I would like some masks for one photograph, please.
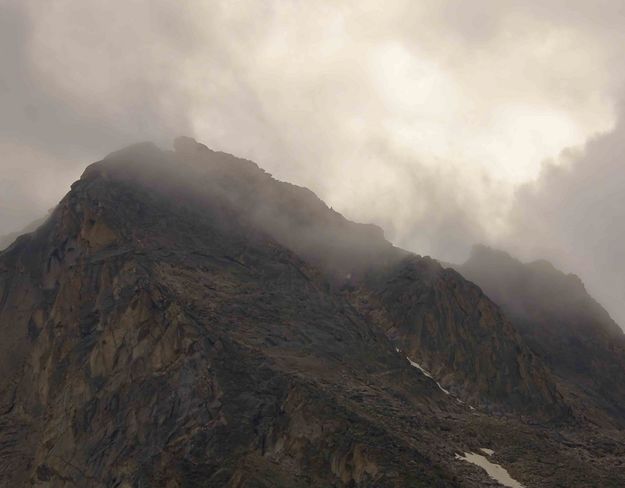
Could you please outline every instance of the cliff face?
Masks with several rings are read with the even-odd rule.
[[[377,227],[348,222],[306,189],[275,181],[253,163],[211,150],[184,138],[171,153],[148,144],[130,147],[90,166],[42,227],[18,240],[0,255],[0,483],[4,486],[392,486],[485,486],[484,472],[469,472],[454,459],[455,453],[478,449],[482,443],[516,442],[521,446],[540,438],[545,458],[561,455],[551,435],[484,416],[486,412],[532,415],[542,420],[566,417],[567,410],[542,362],[531,353],[495,305],[477,287],[431,260],[391,247]],[[452,395],[448,395],[405,359],[423,363]],[[598,466],[581,473],[592,478],[616,476]],[[539,465],[530,457],[517,473]],[[512,445],[509,463],[521,463]]]
[[[563,273],[544,260],[525,264],[500,251],[493,250],[483,246],[476,246],[468,262],[458,268],[463,275],[477,283],[487,294],[501,306],[525,340],[557,375],[564,388],[582,400],[575,402],[583,411],[594,410],[599,406],[621,421],[625,420],[625,334],[609,315],[587,292],[578,276]]]
[[[311,486],[339,482],[366,485],[410,482],[410,477],[439,486],[447,476],[431,464],[401,433],[401,414],[385,429],[375,419],[389,409],[414,414],[439,401],[435,388],[396,353],[384,335],[361,318],[342,299],[333,296],[320,273],[251,224],[239,208],[219,195],[200,189],[208,180],[192,186],[174,165],[176,158],[150,147],[136,147],[89,168],[41,229],[19,241],[0,257],[1,395],[3,463],[2,485],[81,486]],[[375,381],[392,370],[393,381]],[[213,168],[206,176],[222,183]],[[402,474],[397,468],[405,463],[413,468]],[[371,397],[375,400],[361,402],[351,399]]]
[[[399,348],[433,374],[445,388],[465,401],[496,411],[511,406],[518,411],[544,415],[565,414],[567,409],[548,372],[541,361],[528,347],[496,305],[476,286],[451,269],[445,269],[435,260],[410,256],[386,268],[370,272],[355,296],[360,296],[359,307],[374,323],[378,324]]]

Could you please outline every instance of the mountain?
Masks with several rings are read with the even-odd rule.
[[[478,284],[503,310],[532,349],[537,352],[558,378],[561,387],[586,414],[586,418],[597,420],[596,406],[609,413],[612,418],[625,422],[625,335],[622,330],[611,318],[604,308],[589,295],[579,277],[559,271],[551,264],[543,260],[527,263],[520,262],[506,253],[483,246],[475,246],[469,260],[458,269],[464,276]]]
[[[466,461],[481,452],[527,486],[622,486],[625,479],[621,464],[625,441],[620,431],[589,429],[577,422],[551,368],[480,288],[435,261],[393,247],[376,226],[349,222],[306,189],[275,180],[254,163],[212,150],[188,138],[179,138],[171,152],[146,143],[123,149],[88,167],[44,224],[0,254],[0,486],[194,487],[478,487],[494,485],[486,471]]]
[[[506,406],[520,412],[549,414],[557,411],[562,415],[566,408],[550,374],[539,359],[527,346],[500,310],[478,287],[462,278],[457,272],[444,268],[434,259],[409,256],[390,266],[370,271],[352,296],[358,309],[381,328],[396,346],[431,372],[444,387],[466,402],[496,411]]]

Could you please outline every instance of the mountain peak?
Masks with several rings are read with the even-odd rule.
[[[88,167],[81,179],[90,180],[100,176],[121,183],[130,184],[167,198],[175,205],[213,212],[218,208],[229,213],[219,219],[234,224],[237,220],[243,227],[261,232],[339,277],[361,273],[368,268],[403,255],[385,239],[382,229],[374,225],[351,222],[337,212],[331,209],[309,189],[277,180],[253,162],[221,152],[213,151],[189,137],[180,137],[175,140],[173,152],[160,150],[151,143],[133,145],[109,155],[103,160]]]
[[[171,152],[147,143],[129,146],[88,167],[42,228],[0,254],[0,427],[0,445],[10,445],[6,466],[23,466],[6,474],[0,466],[0,485],[91,485],[96,480],[105,486],[390,486],[485,486],[487,476],[479,471],[466,476],[454,455],[487,446],[517,458],[516,471],[531,480],[546,470],[541,460],[549,458],[549,466],[570,460],[568,448],[549,429],[572,423],[571,409],[552,373],[500,309],[479,287],[436,261],[393,247],[377,226],[352,222],[333,210],[308,189],[276,180],[252,162],[206,148],[190,138],[181,138]],[[565,486],[564,474],[548,472]]]

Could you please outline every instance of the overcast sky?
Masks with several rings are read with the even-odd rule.
[[[0,0],[0,234],[17,230],[55,204],[87,164],[126,144],[147,139],[169,147],[174,136],[188,134],[214,148],[252,159],[275,176],[311,188],[330,205],[352,219],[380,224],[394,244],[456,263],[465,259],[472,243],[484,242],[503,247],[526,259],[546,257],[564,270],[577,273],[614,316],[625,325],[625,165],[624,152],[625,4],[620,0],[491,0],[279,1],[53,0]]]

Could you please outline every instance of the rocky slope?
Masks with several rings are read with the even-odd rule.
[[[0,403],[5,425],[18,426],[2,433],[5,483],[62,486],[308,486],[333,482],[394,485],[417,480],[443,486],[451,475],[433,466],[412,444],[394,434],[416,423],[437,399],[436,388],[415,373],[381,333],[360,318],[347,304],[333,296],[317,271],[251,225],[221,196],[195,190],[174,175],[181,170],[167,155],[149,146],[136,147],[89,168],[43,227],[20,240],[1,256],[2,396]],[[377,419],[384,410],[401,414],[386,428]],[[376,397],[371,407],[359,403],[358,398]],[[16,463],[28,469],[14,470]]]
[[[466,402],[496,411],[511,407],[520,412],[549,417],[555,415],[566,416],[568,410],[549,373],[540,360],[525,343],[496,305],[476,286],[462,278],[457,272],[444,268],[433,259],[410,256],[390,266],[370,272],[354,294],[360,311],[383,329],[389,338],[406,354],[431,372],[445,388]]]
[[[569,410],[548,370],[498,309],[477,287],[434,262],[392,247],[377,227],[352,223],[332,211],[308,190],[274,180],[253,163],[210,150],[188,139],[179,139],[172,153],[148,144],[132,146],[90,166],[44,224],[0,254],[0,486],[205,487],[288,487],[307,486],[479,487],[494,484],[482,470],[454,457],[484,447],[495,449],[494,459],[529,486],[587,486],[590,481],[620,487],[625,477],[618,463],[625,448],[619,432],[585,432],[569,422]],[[406,355],[428,368],[442,386],[410,364]]]
[[[589,420],[598,421],[597,406],[619,422],[625,422],[625,336],[622,330],[602,307],[589,295],[578,276],[561,272],[545,261],[522,263],[504,252],[494,250],[484,246],[475,246],[470,259],[458,269],[465,276],[475,282],[502,307],[531,348],[540,355],[557,376],[563,390],[571,397],[569,403],[577,406]]]

